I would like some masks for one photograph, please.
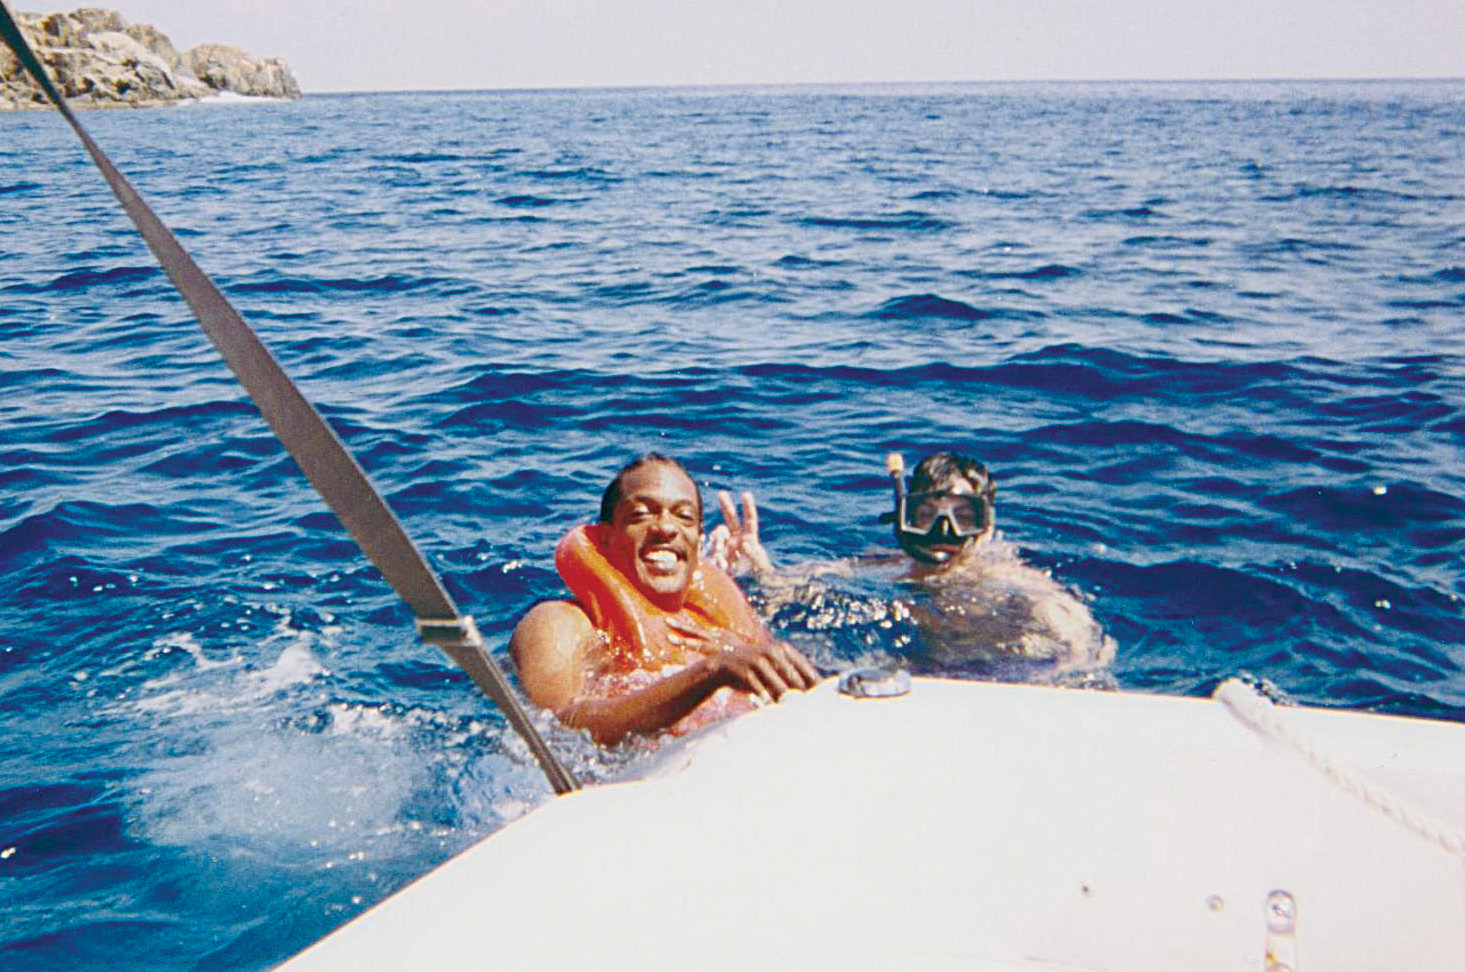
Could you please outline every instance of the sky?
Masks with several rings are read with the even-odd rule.
[[[779,83],[838,83],[936,81],[1465,77],[1465,0],[86,0],[115,8],[133,23],[152,23],[181,49],[207,40],[234,44],[257,56],[282,57],[306,92]],[[82,1],[40,8],[34,0],[7,0],[13,9],[69,9]]]

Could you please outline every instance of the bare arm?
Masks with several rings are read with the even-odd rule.
[[[570,601],[554,601],[537,604],[518,624],[509,645],[519,670],[521,681],[532,702],[553,710],[567,726],[588,729],[597,742],[610,746],[632,732],[652,732],[668,728],[690,713],[720,687],[728,686],[775,699],[790,689],[810,689],[819,679],[818,673],[798,651],[781,642],[763,646],[742,646],[710,653],[680,671],[640,689],[617,696],[583,696],[588,656],[597,634],[582,610]]]

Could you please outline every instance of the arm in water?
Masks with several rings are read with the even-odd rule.
[[[691,713],[717,690],[725,686],[775,701],[791,689],[807,690],[819,680],[818,673],[800,653],[782,641],[766,645],[719,645],[705,633],[683,628],[676,632],[686,646],[703,654],[689,665],[642,688],[623,694],[603,696],[585,693],[591,657],[601,637],[579,605],[565,601],[547,601],[530,610],[517,627],[509,645],[526,692],[536,704],[552,710],[568,726],[587,729],[599,744],[613,745],[631,733],[647,733],[667,729]]]

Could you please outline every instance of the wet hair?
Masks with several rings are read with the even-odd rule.
[[[995,480],[982,463],[968,456],[952,452],[939,452],[923,458],[912,472],[909,488],[910,492],[946,492],[959,483],[967,483],[974,493],[985,498],[990,505],[996,488]]]
[[[607,523],[613,521],[615,508],[621,499],[624,481],[630,474],[647,465],[658,464],[668,465],[679,471],[693,483],[697,498],[697,516],[700,524],[703,510],[700,490],[690,472],[677,459],[655,452],[648,452],[629,462],[618,471],[603,493],[600,509],[600,522]]]

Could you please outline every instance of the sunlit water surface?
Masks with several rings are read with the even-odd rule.
[[[823,561],[887,543],[885,452],[960,448],[993,466],[1003,535],[1084,598],[1118,647],[1112,677],[1124,689],[1203,695],[1225,677],[1245,673],[1285,700],[1449,719],[1465,718],[1462,440],[1465,436],[1465,84],[1032,85],[322,96],[296,102],[85,114],[85,121],[328,415],[501,654],[511,624],[535,600],[561,592],[549,556],[561,531],[590,515],[612,470],[647,448],[681,456],[706,488],[755,488],[768,545],[781,562]],[[284,457],[55,115],[0,115],[0,563],[0,964],[7,969],[262,969],[543,800],[547,789],[494,710],[436,650],[415,641],[408,616]],[[816,601],[768,606],[773,625],[830,669],[903,651],[884,610],[896,582],[881,574],[840,579]],[[569,760],[591,776],[622,762],[558,734]]]

